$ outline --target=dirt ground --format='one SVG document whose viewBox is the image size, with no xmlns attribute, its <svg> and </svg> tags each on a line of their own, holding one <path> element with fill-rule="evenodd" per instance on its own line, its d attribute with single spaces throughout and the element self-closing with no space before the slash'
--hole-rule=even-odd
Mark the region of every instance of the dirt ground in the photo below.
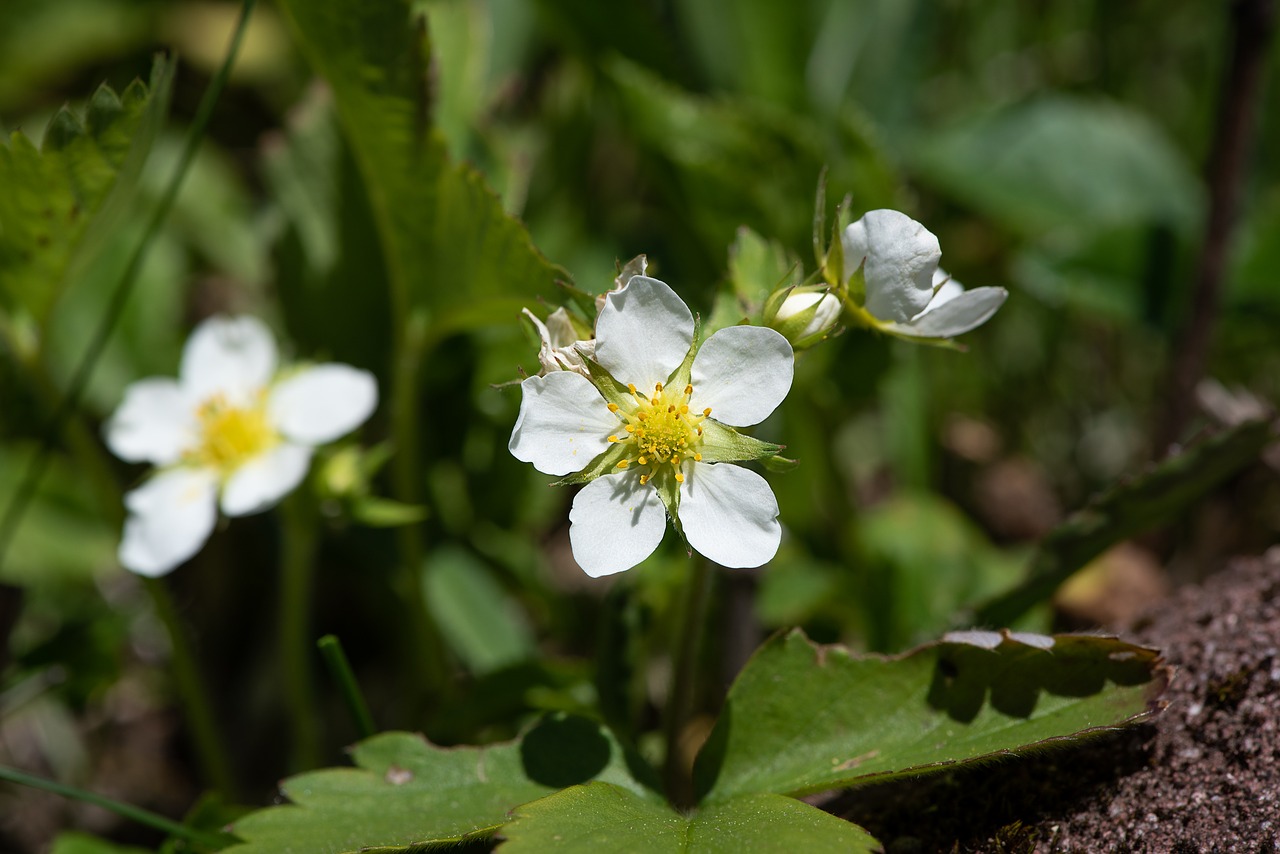
<svg viewBox="0 0 1280 854">
<path fill-rule="evenodd" d="M 1153 722 L 1101 738 L 1083 746 L 910 783 L 899 783 L 848 794 L 829 808 L 862 825 L 886 843 L 888 853 L 969 852 L 1057 854 L 1061 852 L 1115 852 L 1119 854 L 1280 853 L 1280 550 L 1277 546 L 1260 559 L 1240 559 L 1199 587 L 1186 587 L 1150 609 L 1131 627 L 1112 627 L 1126 639 L 1160 648 L 1177 673 L 1166 697 L 1169 707 Z"/>
</svg>

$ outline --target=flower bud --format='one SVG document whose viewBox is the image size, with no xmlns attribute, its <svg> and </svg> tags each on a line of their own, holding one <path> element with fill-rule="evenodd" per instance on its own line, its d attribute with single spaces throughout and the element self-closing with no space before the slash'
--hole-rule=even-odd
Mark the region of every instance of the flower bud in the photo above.
<svg viewBox="0 0 1280 854">
<path fill-rule="evenodd" d="M 783 335 L 797 349 L 811 346 L 823 338 L 835 327 L 841 316 L 841 305 L 839 299 L 831 293 L 821 289 L 815 290 L 795 288 L 786 296 L 768 321 L 768 325 Z"/>
</svg>

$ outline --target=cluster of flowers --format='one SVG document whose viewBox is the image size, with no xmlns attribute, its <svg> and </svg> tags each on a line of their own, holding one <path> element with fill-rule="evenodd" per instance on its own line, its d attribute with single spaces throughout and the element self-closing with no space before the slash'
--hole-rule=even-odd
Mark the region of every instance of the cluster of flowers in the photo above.
<svg viewBox="0 0 1280 854">
<path fill-rule="evenodd" d="M 568 484 L 585 484 L 571 503 L 570 537 L 576 562 L 593 578 L 633 568 L 656 550 L 670 520 L 691 548 L 725 567 L 757 567 L 774 558 L 781 539 L 778 504 L 764 477 L 735 463 L 768 459 L 782 448 L 738 432 L 767 419 L 787 396 L 793 379 L 794 347 L 811 346 L 848 321 L 907 338 L 950 338 L 986 322 L 1007 296 L 1001 287 L 966 290 L 941 271 L 938 240 L 922 226 L 896 210 L 871 211 L 842 232 L 843 269 L 830 285 L 789 288 L 767 301 L 758 325 L 726 326 L 701 341 L 689 306 L 665 283 L 644 275 L 643 261 L 623 273 L 615 289 L 598 299 L 594 324 L 576 321 L 561 307 L 544 322 L 525 310 L 541 336 L 540 374 L 523 380 L 520 412 L 508 445 L 513 456 Z M 272 507 L 305 478 L 314 449 L 362 425 L 377 406 L 377 384 L 368 372 L 334 363 L 279 369 L 276 345 L 265 325 L 250 317 L 215 317 L 199 325 L 185 347 L 178 380 L 152 377 L 133 384 L 105 428 L 107 444 L 122 460 L 154 463 L 157 472 L 124 498 L 129 513 L 118 555 L 123 567 L 153 577 L 170 571 L 200 550 L 222 513 L 232 518 Z"/>
</svg>

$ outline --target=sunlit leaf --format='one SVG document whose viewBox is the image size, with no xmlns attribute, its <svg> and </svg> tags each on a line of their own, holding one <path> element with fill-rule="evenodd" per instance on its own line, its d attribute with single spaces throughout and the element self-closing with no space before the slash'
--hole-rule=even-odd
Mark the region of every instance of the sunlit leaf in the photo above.
<svg viewBox="0 0 1280 854">
<path fill-rule="evenodd" d="M 580 717 L 550 716 L 516 742 L 479 747 L 438 748 L 416 734 L 397 732 L 380 734 L 358 744 L 353 751 L 356 768 L 331 768 L 291 777 L 280 788 L 292 803 L 260 810 L 235 822 L 231 830 L 245 843 L 226 849 L 237 854 L 343 854 L 356 851 L 407 852 L 421 846 L 490 835 L 507 820 L 510 810 L 562 788 L 598 779 L 615 784 L 644 800 L 655 796 L 631 776 L 621 749 L 605 729 Z"/>
<path fill-rule="evenodd" d="M 639 854 L 737 854 L 744 851 L 789 854 L 793 852 L 870 852 L 882 850 L 876 840 L 857 826 L 794 799 L 770 794 L 745 795 L 704 807 L 686 817 L 666 805 L 642 799 L 631 792 L 604 782 L 570 788 L 517 809 L 515 820 L 502 830 L 508 841 L 497 849 L 505 854 L 540 854 L 547 851 L 588 854 L 605 851 L 633 852 Z"/>
<path fill-rule="evenodd" d="M 766 792 L 795 795 L 869 783 L 1046 746 L 1145 719 L 1155 708 L 1169 676 L 1157 652 L 1106 637 L 962 632 L 897 658 L 858 657 L 842 646 L 815 646 L 799 630 L 772 638 L 754 656 L 736 680 L 708 742 L 696 761 L 695 782 L 704 803 L 719 803 L 744 794 Z"/>
</svg>

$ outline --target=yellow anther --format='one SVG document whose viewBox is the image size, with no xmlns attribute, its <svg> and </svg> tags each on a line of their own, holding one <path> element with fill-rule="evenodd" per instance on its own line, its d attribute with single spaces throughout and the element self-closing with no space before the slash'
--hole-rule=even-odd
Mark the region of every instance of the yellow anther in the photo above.
<svg viewBox="0 0 1280 854">
<path fill-rule="evenodd" d="M 663 389 L 663 385 L 660 381 L 655 384 L 655 391 L 660 393 Z"/>
<path fill-rule="evenodd" d="M 608 406 L 609 411 L 615 413 L 619 410 L 619 406 L 614 403 L 609 403 Z"/>
<path fill-rule="evenodd" d="M 685 478 L 682 473 L 677 472 L 675 475 L 675 480 L 679 483 L 685 483 Z"/>
<path fill-rule="evenodd" d="M 694 456 L 694 460 L 697 461 L 701 461 L 703 456 L 699 453 L 695 453 Z"/>
<path fill-rule="evenodd" d="M 625 459 L 620 461 L 615 466 L 620 469 L 625 469 L 630 465 L 630 461 Z"/>
<path fill-rule="evenodd" d="M 684 396 L 691 396 L 693 389 L 692 385 L 686 385 L 684 392 Z"/>
<path fill-rule="evenodd" d="M 646 465 L 648 461 L 645 456 L 641 455 L 637 460 L 639 465 Z"/>
<path fill-rule="evenodd" d="M 689 410 L 689 409 L 688 405 L 682 405 L 680 409 L 680 413 L 683 414 L 688 414 Z"/>
<path fill-rule="evenodd" d="M 710 416 L 712 411 L 711 407 L 708 407 L 703 410 L 703 415 L 708 417 Z"/>
<path fill-rule="evenodd" d="M 635 385 L 629 382 L 628 387 L 629 391 L 633 394 L 635 394 L 637 390 Z"/>
<path fill-rule="evenodd" d="M 632 424 L 628 424 L 625 428 L 626 432 L 630 433 L 634 433 L 636 430 L 636 426 Z"/>
<path fill-rule="evenodd" d="M 610 435 L 607 441 L 611 443 L 617 443 L 619 440 L 616 435 Z"/>
<path fill-rule="evenodd" d="M 638 420 L 642 422 L 646 420 L 647 414 L 643 412 L 637 414 Z"/>
<path fill-rule="evenodd" d="M 667 410 L 669 413 L 673 413 L 676 411 L 676 407 L 672 404 L 670 405 L 669 405 Z"/>
</svg>

